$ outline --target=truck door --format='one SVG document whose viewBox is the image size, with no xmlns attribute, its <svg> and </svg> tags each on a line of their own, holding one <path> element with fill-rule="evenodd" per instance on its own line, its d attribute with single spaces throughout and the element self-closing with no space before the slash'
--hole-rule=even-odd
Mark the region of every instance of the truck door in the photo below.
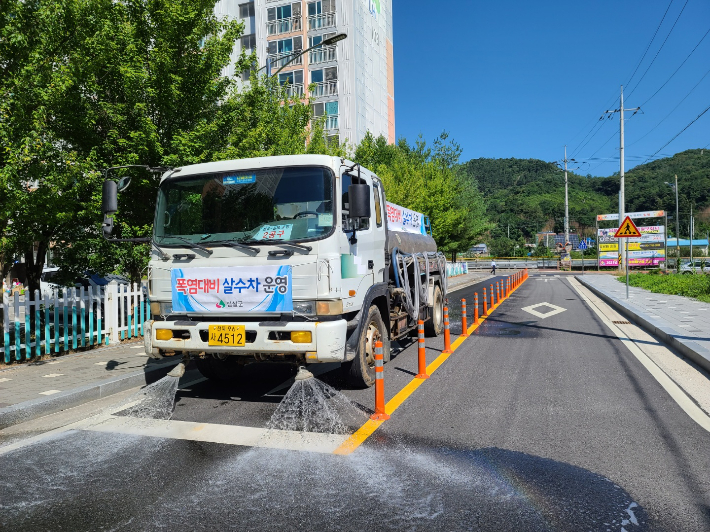
<svg viewBox="0 0 710 532">
<path fill-rule="evenodd" d="M 343 301 L 344 312 L 348 312 L 361 309 L 366 292 L 374 282 L 376 254 L 374 232 L 374 220 L 376 216 L 376 209 L 374 201 L 372 180 L 363 171 L 359 182 L 358 177 L 345 174 L 341 176 L 341 220 L 342 224 L 341 247 L 341 270 Z M 369 184 L 371 192 L 371 217 L 354 220 L 349 219 L 348 188 L 352 183 L 359 183 Z M 353 243 L 349 240 L 355 228 L 357 241 Z M 383 245 L 378 250 L 384 261 Z M 381 226 L 380 231 L 384 234 Z"/>
</svg>

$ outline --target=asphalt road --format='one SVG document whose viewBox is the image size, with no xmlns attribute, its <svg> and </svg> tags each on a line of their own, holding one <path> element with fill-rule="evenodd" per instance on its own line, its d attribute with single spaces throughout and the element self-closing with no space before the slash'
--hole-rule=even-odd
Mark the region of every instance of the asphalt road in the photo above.
<svg viewBox="0 0 710 532">
<path fill-rule="evenodd" d="M 137 421 L 131 431 L 70 430 L 0 456 L 0 529 L 19 530 L 622 530 L 710 531 L 710 434 L 693 422 L 623 344 L 587 306 L 563 275 L 531 275 L 360 448 L 348 456 L 200 441 L 191 436 L 149 437 Z M 294 373 L 287 367 L 254 363 L 233 386 L 218 386 L 202 381 L 178 390 L 173 417 L 165 426 L 193 423 L 190 434 L 208 431 L 212 424 L 263 429 L 275 414 L 277 423 L 294 422 L 294 409 L 335 402 L 339 420 L 327 415 L 323 426 L 352 431 L 372 413 L 374 390 L 346 390 L 336 367 L 323 367 L 319 380 L 342 392 L 349 402 L 331 396 L 324 385 L 295 386 L 284 402 Z M 415 343 L 401 345 L 384 372 L 388 400 L 411 381 L 417 370 Z M 458 300 L 467 298 L 470 325 L 475 291 L 481 298 L 483 284 L 449 294 L 453 333 L 461 333 Z M 441 354 L 442 339 L 427 340 L 427 362 Z"/>
</svg>

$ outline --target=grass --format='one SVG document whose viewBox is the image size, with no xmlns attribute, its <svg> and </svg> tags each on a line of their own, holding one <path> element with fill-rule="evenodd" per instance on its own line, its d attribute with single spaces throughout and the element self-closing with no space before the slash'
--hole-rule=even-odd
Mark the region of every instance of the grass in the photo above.
<svg viewBox="0 0 710 532">
<path fill-rule="evenodd" d="M 643 288 L 655 293 L 678 295 L 691 298 L 710 303 L 710 275 L 698 274 L 689 275 L 679 274 L 658 275 L 637 273 L 629 276 L 629 285 Z M 625 277 L 623 276 L 617 278 L 620 282 L 625 283 Z"/>
</svg>

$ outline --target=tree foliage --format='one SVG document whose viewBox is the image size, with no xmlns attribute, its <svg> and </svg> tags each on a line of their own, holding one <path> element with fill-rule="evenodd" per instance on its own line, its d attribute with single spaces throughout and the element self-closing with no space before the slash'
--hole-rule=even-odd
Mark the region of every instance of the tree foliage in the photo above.
<svg viewBox="0 0 710 532">
<path fill-rule="evenodd" d="M 46 250 L 54 242 L 55 259 L 68 280 L 86 270 L 123 272 L 138 281 L 147 262 L 149 246 L 132 244 L 111 245 L 102 238 L 100 204 L 102 169 L 122 165 L 175 166 L 212 160 L 315 151 L 342 154 L 344 149 L 324 143 L 321 126 L 317 121 L 309 128 L 311 112 L 307 101 L 282 102 L 289 99 L 275 81 L 253 77 L 249 90 L 237 92 L 233 79 L 221 76 L 244 26 L 235 20 L 219 20 L 214 13 L 215 0 L 8 0 L 0 5 L 0 161 L 0 183 L 8 193 L 0 196 L 0 260 L 5 267 L 21 254 L 25 254 L 31 289 L 37 288 Z M 159 175 L 141 170 L 123 170 L 111 175 L 132 174 L 130 190 L 120 196 L 115 237 L 147 236 L 151 232 Z M 250 67 L 254 58 L 241 55 L 235 69 L 238 73 Z"/>
<path fill-rule="evenodd" d="M 447 253 L 463 252 L 469 249 L 488 227 L 486 220 L 484 204 L 475 182 L 462 179 L 454 170 L 461 152 L 459 145 L 449 139 L 445 131 L 433 143 L 430 148 L 420 136 L 412 146 L 404 139 L 393 145 L 389 145 L 383 136 L 376 138 L 369 132 L 355 150 L 355 161 L 375 172 L 383 181 L 387 200 L 430 216 L 434 236 L 439 249 Z"/>
<path fill-rule="evenodd" d="M 487 240 L 493 247 L 510 247 L 506 241 L 510 230 L 510 240 L 523 239 L 528 242 L 535 242 L 535 233 L 545 230 L 559 233 L 564 231 L 564 174 L 555 164 L 533 159 L 473 159 L 459 166 L 459 171 L 464 178 L 475 180 L 479 185 L 487 203 L 487 215 L 497 226 L 488 233 Z M 686 225 L 692 203 L 696 214 L 696 228 L 701 234 L 710 228 L 710 154 L 707 150 L 689 150 L 669 158 L 638 166 L 626 173 L 626 212 L 663 209 L 674 215 L 675 198 L 673 189 L 665 182 L 673 182 L 675 174 L 679 177 L 681 228 Z M 593 237 L 596 214 L 617 212 L 618 206 L 619 176 L 602 177 L 582 176 L 568 171 L 569 197 L 569 213 L 571 230 Z M 674 224 L 669 222 L 673 233 Z"/>
</svg>

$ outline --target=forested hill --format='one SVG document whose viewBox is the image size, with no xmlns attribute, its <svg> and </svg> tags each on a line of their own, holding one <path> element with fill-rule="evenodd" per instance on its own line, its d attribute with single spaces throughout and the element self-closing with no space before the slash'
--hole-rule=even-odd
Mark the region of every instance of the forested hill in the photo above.
<svg viewBox="0 0 710 532">
<path fill-rule="evenodd" d="M 510 240 L 522 245 L 523 240 L 531 242 L 535 232 L 545 230 L 563 231 L 564 213 L 564 174 L 555 164 L 535 159 L 483 159 L 473 159 L 459 166 L 459 171 L 466 179 L 475 179 L 486 199 L 488 216 L 498 227 L 491 232 L 491 240 L 506 237 L 510 226 Z M 696 225 L 699 231 L 710 221 L 710 151 L 697 149 L 679 153 L 674 156 L 638 166 L 626 173 L 626 189 L 627 211 L 666 209 L 670 212 L 676 210 L 673 190 L 664 183 L 674 181 L 674 175 L 678 174 L 680 195 L 681 224 L 689 211 L 692 202 L 697 213 Z M 572 226 L 588 230 L 595 225 L 595 214 L 616 212 L 618 203 L 619 175 L 607 177 L 581 176 L 569 171 L 570 218 Z"/>
</svg>

